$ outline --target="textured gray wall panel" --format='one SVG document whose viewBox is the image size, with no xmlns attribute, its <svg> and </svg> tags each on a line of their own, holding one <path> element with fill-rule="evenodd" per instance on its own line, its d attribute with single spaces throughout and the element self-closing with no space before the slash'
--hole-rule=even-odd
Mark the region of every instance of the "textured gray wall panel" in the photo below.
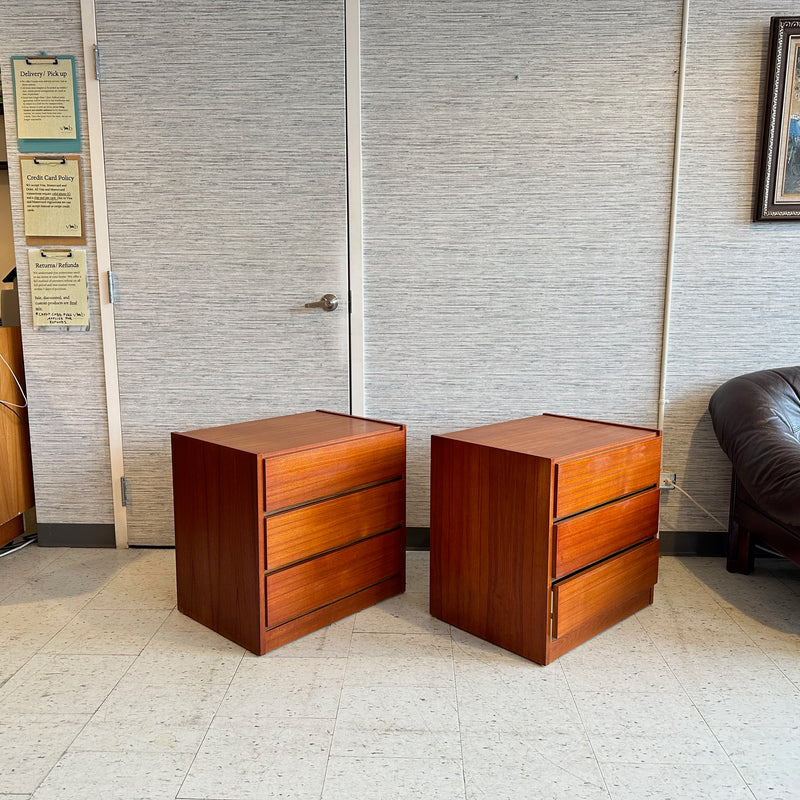
<svg viewBox="0 0 800 800">
<path fill-rule="evenodd" d="M 396 4 L 362 0 L 366 388 L 368 414 L 409 423 L 409 525 L 426 525 L 429 434 L 550 410 L 652 426 L 656 420 L 681 5 L 677 0 L 538 3 L 439 0 Z M 113 260 L 122 282 L 123 407 L 134 520 L 140 511 L 157 522 L 132 528 L 133 542 L 169 541 L 168 431 L 314 407 L 341 407 L 338 387 L 325 396 L 306 376 L 347 358 L 343 343 L 320 347 L 328 317 L 299 310 L 303 302 L 338 287 L 345 261 L 341 3 L 320 3 L 315 23 L 304 19 L 307 2 L 162 3 L 98 0 L 107 74 L 104 100 Z M 797 363 L 796 225 L 750 223 L 769 16 L 797 14 L 792 4 L 691 0 L 663 465 L 700 504 L 726 522 L 729 468 L 713 437 L 705 408 L 712 390 L 728 377 L 762 367 Z M 94 251 L 87 246 L 93 330 L 86 334 L 44 334 L 30 330 L 26 251 L 21 226 L 18 171 L 11 170 L 39 517 L 52 524 L 109 523 L 112 516 Z M 81 54 L 78 1 L 11 0 L 3 5 L 0 59 L 27 49 Z M 662 529 L 713 531 L 718 523 L 678 492 L 663 494 Z M 281 375 L 293 390 L 275 395 L 270 379 Z M 311 352 L 301 368 L 288 340 Z M 262 309 L 289 308 L 279 324 Z M 266 170 L 274 154 L 285 157 L 278 171 Z M 285 280 L 286 265 L 298 265 L 296 278 Z M 88 211 L 92 197 L 84 159 Z"/>
<path fill-rule="evenodd" d="M 797 6 L 784 2 L 768 6 L 739 0 L 722 4 L 708 0 L 692 0 L 687 65 L 673 301 L 669 349 L 664 468 L 678 474 L 678 482 L 711 514 L 727 526 L 730 467 L 713 434 L 706 404 L 715 388 L 727 378 L 754 370 L 797 363 L 800 347 L 796 257 L 799 231 L 797 223 L 751 223 L 770 16 L 796 16 Z M 661 523 L 664 530 L 717 530 L 722 526 L 676 491 L 663 495 Z"/>
<path fill-rule="evenodd" d="M 434 433 L 549 411 L 644 425 L 655 425 L 679 42 L 680 4 L 674 2 L 526 3 L 460 1 L 393 5 L 365 0 L 362 5 L 366 385 L 368 413 L 409 423 L 409 525 L 427 525 L 429 436 Z"/>
<path fill-rule="evenodd" d="M 58 524 L 113 524 L 104 372 L 103 368 L 91 186 L 79 1 L 69 0 L 56 4 L 34 0 L 3 2 L 0 29 L 0 65 L 2 69 L 10 169 L 9 173 L 20 293 L 21 318 L 28 396 L 37 517 L 40 522 Z M 27 247 L 24 238 L 12 84 L 10 78 L 10 56 L 43 51 L 76 56 L 83 149 L 82 169 L 87 235 L 87 264 L 91 331 L 87 332 L 45 332 L 32 329 Z"/>
<path fill-rule="evenodd" d="M 158 4 L 120 0 L 97 0 L 98 36 L 103 53 L 103 103 L 111 245 L 122 294 L 116 313 L 126 475 L 129 480 L 129 537 L 134 544 L 172 542 L 170 432 L 321 408 L 344 412 L 349 409 L 347 318 L 343 13 L 337 0 L 278 2 L 271 0 Z M 303 304 L 331 291 L 343 300 L 335 314 L 303 309 Z"/>
</svg>

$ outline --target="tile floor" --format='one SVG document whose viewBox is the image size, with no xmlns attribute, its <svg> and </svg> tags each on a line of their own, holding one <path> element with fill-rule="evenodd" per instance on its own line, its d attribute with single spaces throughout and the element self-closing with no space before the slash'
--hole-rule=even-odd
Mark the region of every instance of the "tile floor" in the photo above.
<svg viewBox="0 0 800 800">
<path fill-rule="evenodd" d="M 662 558 L 655 604 L 544 668 L 434 620 L 427 612 L 428 553 L 408 552 L 408 592 L 258 659 L 175 611 L 173 551 L 49 549 L 33 546 L 0 559 L 0 797 L 4 800 L 133 800 L 283 798 L 294 800 L 506 800 L 787 800 L 800 797 L 800 569 L 786 562 L 764 558 L 752 576 L 729 575 L 721 559 Z"/>
</svg>

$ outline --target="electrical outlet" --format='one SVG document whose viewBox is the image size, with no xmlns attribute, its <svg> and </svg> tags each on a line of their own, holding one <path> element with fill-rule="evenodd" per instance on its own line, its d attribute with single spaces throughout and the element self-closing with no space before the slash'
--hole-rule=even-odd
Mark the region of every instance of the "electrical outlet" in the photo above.
<svg viewBox="0 0 800 800">
<path fill-rule="evenodd" d="M 662 489 L 666 489 L 671 490 L 675 488 L 676 480 L 676 473 L 661 473 L 660 476 L 659 487 Z"/>
</svg>

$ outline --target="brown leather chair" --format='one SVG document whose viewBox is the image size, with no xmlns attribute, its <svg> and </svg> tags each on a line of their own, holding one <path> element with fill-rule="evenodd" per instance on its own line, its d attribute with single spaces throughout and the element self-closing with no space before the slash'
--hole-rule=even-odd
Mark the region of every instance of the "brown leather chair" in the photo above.
<svg viewBox="0 0 800 800">
<path fill-rule="evenodd" d="M 754 372 L 731 379 L 718 388 L 711 397 L 709 405 L 713 428 L 720 445 L 732 463 L 733 471 L 730 511 L 727 568 L 730 572 L 748 573 L 752 570 L 756 543 L 760 543 L 800 565 L 800 432 L 800 365 Z"/>
</svg>

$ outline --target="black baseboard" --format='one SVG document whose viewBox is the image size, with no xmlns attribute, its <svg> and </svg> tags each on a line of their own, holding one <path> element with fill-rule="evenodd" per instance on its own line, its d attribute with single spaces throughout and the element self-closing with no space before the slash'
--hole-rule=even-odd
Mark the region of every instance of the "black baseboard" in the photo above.
<svg viewBox="0 0 800 800">
<path fill-rule="evenodd" d="M 693 532 L 661 531 L 660 536 L 660 554 L 668 556 L 701 556 L 724 557 L 727 552 L 727 532 Z M 413 527 L 407 529 L 407 550 L 426 550 L 430 548 L 430 528 Z"/>
<path fill-rule="evenodd" d="M 406 532 L 406 550 L 430 550 L 430 529 L 427 527 L 407 527 Z"/>
<path fill-rule="evenodd" d="M 66 524 L 37 522 L 38 545 L 44 547 L 106 548 L 112 548 L 116 547 L 115 528 L 114 524 Z"/>
<path fill-rule="evenodd" d="M 727 555 L 727 549 L 728 533 L 721 531 L 702 532 L 692 531 L 661 531 L 659 535 L 660 541 L 660 554 L 667 556 L 723 557 Z"/>
<path fill-rule="evenodd" d="M 37 527 L 39 547 L 59 547 L 112 548 L 116 546 L 114 524 L 56 524 L 38 522 Z M 691 532 L 661 531 L 660 536 L 660 551 L 663 556 L 701 556 L 724 557 L 727 551 L 727 532 Z M 407 527 L 406 550 L 430 550 L 430 529 L 426 527 Z"/>
</svg>

